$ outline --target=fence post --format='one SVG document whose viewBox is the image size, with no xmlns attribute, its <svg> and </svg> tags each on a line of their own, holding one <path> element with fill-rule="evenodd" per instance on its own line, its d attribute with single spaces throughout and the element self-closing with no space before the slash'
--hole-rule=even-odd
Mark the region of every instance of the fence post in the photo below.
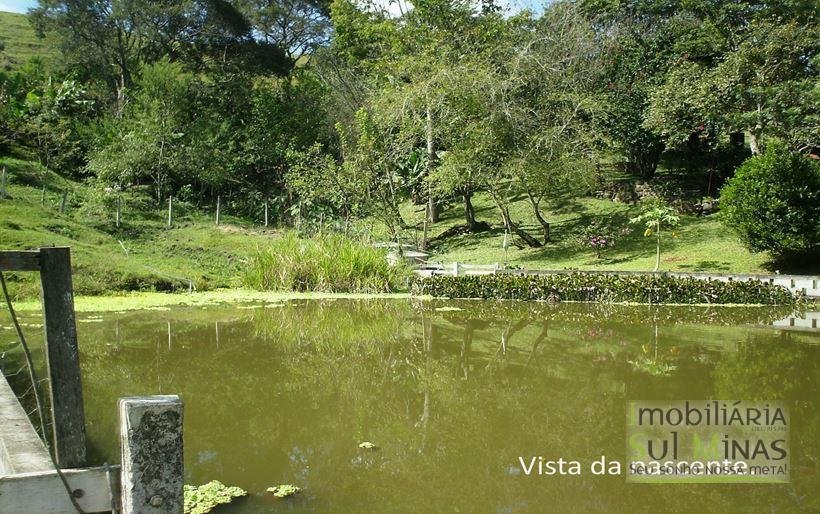
<svg viewBox="0 0 820 514">
<path fill-rule="evenodd" d="M 183 403 L 177 395 L 154 396 L 121 398 L 118 402 L 122 466 L 121 471 L 121 496 L 122 514 L 150 514 L 183 513 L 183 493 L 184 470 L 183 465 Z"/>
<path fill-rule="evenodd" d="M 65 211 L 68 194 L 68 189 L 65 189 L 63 193 L 63 194 L 60 207 L 60 213 L 64 213 Z"/>
<path fill-rule="evenodd" d="M 168 206 L 168 211 L 167 228 L 171 228 L 173 220 L 172 209 L 172 195 L 169 195 Z"/>
<path fill-rule="evenodd" d="M 2 173 L 0 176 L 0 199 L 5 199 L 6 197 L 7 172 L 6 168 L 4 165 L 2 169 Z"/>
<path fill-rule="evenodd" d="M 264 203 L 264 226 L 268 228 L 269 223 L 268 204 L 268 199 L 266 199 Z"/>
<path fill-rule="evenodd" d="M 215 223 L 218 227 L 220 223 L 220 214 L 221 200 L 221 196 L 218 195 L 217 198 L 216 210 Z"/>
<path fill-rule="evenodd" d="M 41 291 L 44 317 L 45 355 L 50 379 L 52 420 L 55 454 L 61 468 L 74 468 L 84 466 L 86 458 L 86 444 L 85 421 L 73 297 L 70 252 L 69 248 L 40 248 L 40 261 Z"/>
<path fill-rule="evenodd" d="M 116 198 L 116 227 L 120 229 L 121 221 L 121 197 L 118 195 Z"/>
</svg>

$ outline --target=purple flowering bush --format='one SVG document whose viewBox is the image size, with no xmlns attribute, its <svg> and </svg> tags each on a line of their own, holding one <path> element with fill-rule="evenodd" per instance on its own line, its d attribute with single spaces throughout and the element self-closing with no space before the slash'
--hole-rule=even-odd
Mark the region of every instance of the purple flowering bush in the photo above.
<svg viewBox="0 0 820 514">
<path fill-rule="evenodd" d="M 596 258 L 600 258 L 602 250 L 608 247 L 614 246 L 614 239 L 610 237 L 603 235 L 593 235 L 588 237 L 587 243 L 590 248 L 595 252 Z"/>
<path fill-rule="evenodd" d="M 580 246 L 586 249 L 591 249 L 594 253 L 596 258 L 600 259 L 604 251 L 615 246 L 619 237 L 627 235 L 631 230 L 627 227 L 621 227 L 615 226 L 610 220 L 593 220 L 583 231 L 579 239 Z"/>
</svg>

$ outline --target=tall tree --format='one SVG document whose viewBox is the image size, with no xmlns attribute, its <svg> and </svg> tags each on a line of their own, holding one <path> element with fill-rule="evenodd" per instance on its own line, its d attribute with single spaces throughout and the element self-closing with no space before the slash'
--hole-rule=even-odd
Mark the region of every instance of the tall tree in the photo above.
<svg viewBox="0 0 820 514">
<path fill-rule="evenodd" d="M 572 4 L 557 4 L 548 8 L 536 25 L 532 35 L 513 60 L 506 83 L 503 107 L 513 131 L 513 144 L 506 168 L 530 202 L 535 217 L 542 227 L 545 244 L 551 239 L 550 223 L 542 213 L 542 204 L 583 192 L 589 187 L 593 173 L 595 157 L 600 141 L 596 134 L 594 123 L 604 110 L 605 101 L 596 89 L 601 72 L 600 43 L 591 23 Z"/>
<path fill-rule="evenodd" d="M 330 4 L 325 0 L 242 0 L 237 4 L 246 15 L 254 30 L 268 43 L 282 49 L 288 57 L 295 62 L 311 53 L 318 47 L 327 43 L 330 36 Z"/>
<path fill-rule="evenodd" d="M 141 68 L 137 81 L 137 93 L 127 107 L 122 117 L 111 121 L 106 139 L 92 155 L 89 164 L 89 169 L 107 183 L 123 188 L 136 184 L 145 179 L 152 180 L 157 202 L 161 201 L 172 178 L 185 176 L 188 163 L 182 151 L 183 145 L 178 143 L 186 136 L 186 130 L 191 118 L 189 109 L 193 78 L 178 64 L 164 60 Z"/>
<path fill-rule="evenodd" d="M 810 151 L 820 138 L 820 105 L 817 94 L 820 89 L 820 25 L 792 22 L 755 21 L 733 40 L 735 48 L 731 49 L 713 66 L 684 59 L 674 67 L 660 86 L 652 93 L 650 114 L 645 125 L 677 145 L 685 143 L 694 132 L 705 134 L 708 126 L 716 136 L 728 132 L 746 132 L 750 138 L 750 147 L 753 154 L 761 154 L 761 138 L 769 135 L 783 139 L 796 151 Z"/>
<path fill-rule="evenodd" d="M 39 0 L 38 6 L 30 11 L 31 19 L 40 33 L 53 32 L 58 36 L 65 63 L 81 79 L 101 82 L 106 88 L 103 94 L 112 96 L 116 112 L 120 114 L 125 104 L 125 92 L 132 84 L 135 73 L 143 63 L 153 63 L 166 56 L 173 60 L 187 60 L 197 64 L 209 56 L 219 60 L 242 59 L 258 54 L 259 43 L 252 38 L 251 27 L 245 18 L 227 0 L 163 0 L 159 1 L 137 0 Z M 270 53 L 271 59 L 278 59 L 281 54 Z"/>
</svg>

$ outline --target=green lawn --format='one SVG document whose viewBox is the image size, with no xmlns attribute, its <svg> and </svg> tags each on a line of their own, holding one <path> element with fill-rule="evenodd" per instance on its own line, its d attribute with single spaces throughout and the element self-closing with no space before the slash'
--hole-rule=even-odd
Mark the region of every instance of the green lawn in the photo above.
<svg viewBox="0 0 820 514">
<path fill-rule="evenodd" d="M 638 214 L 640 207 L 594 198 L 584 198 L 543 210 L 552 224 L 552 242 L 541 248 L 521 248 L 511 245 L 505 255 L 503 248 L 504 231 L 499 211 L 486 195 L 477 195 L 474 201 L 478 219 L 489 222 L 493 228 L 490 232 L 453 236 L 432 246 L 432 260 L 484 264 L 498 262 L 526 268 L 559 269 L 653 270 L 655 255 L 655 239 L 643 237 L 643 228 L 629 225 L 628 220 Z M 736 236 L 722 225 L 716 215 L 706 216 L 682 216 L 677 238 L 667 237 L 662 239 L 662 270 L 752 273 L 767 273 L 768 254 L 751 254 L 745 249 Z M 617 226 L 631 228 L 630 233 L 618 238 L 616 245 L 603 251 L 599 260 L 591 249 L 585 248 L 578 242 L 582 231 L 591 221 L 613 220 Z M 534 236 L 540 239 L 542 232 L 526 199 L 521 199 L 513 203 L 511 211 L 512 218 Z M 431 238 L 455 225 L 464 224 L 462 204 L 454 203 L 442 213 L 441 221 L 430 228 Z M 420 207 L 407 204 L 402 210 L 407 221 L 414 223 L 421 222 Z M 420 230 L 409 232 L 408 239 L 420 238 Z"/>
<path fill-rule="evenodd" d="M 165 228 L 165 212 L 158 207 L 148 211 L 129 210 L 130 202 L 125 202 L 123 226 L 119 229 L 115 227 L 113 209 L 89 208 L 93 192 L 80 184 L 71 182 L 49 172 L 45 206 L 41 204 L 41 167 L 28 162 L 0 157 L 0 166 L 6 166 L 10 174 L 9 199 L 0 200 L 0 249 L 31 249 L 46 245 L 70 246 L 72 250 L 75 289 L 78 294 L 92 295 L 125 290 L 153 290 L 186 289 L 190 283 L 199 290 L 240 286 L 243 261 L 258 248 L 267 244 L 276 232 L 224 215 L 221 226 L 215 227 L 212 216 L 182 206 L 173 230 Z M 10 282 L 17 296 L 30 298 L 37 295 L 36 275 L 30 273 L 10 274 Z M 59 212 L 63 192 L 67 187 L 71 192 L 66 213 Z"/>
<path fill-rule="evenodd" d="M 54 37 L 38 38 L 26 15 L 0 11 L 0 42 L 4 48 L 0 53 L 0 68 L 11 68 L 19 66 L 25 63 L 32 57 L 38 56 L 42 58 L 46 64 L 57 58 L 58 51 Z"/>
</svg>

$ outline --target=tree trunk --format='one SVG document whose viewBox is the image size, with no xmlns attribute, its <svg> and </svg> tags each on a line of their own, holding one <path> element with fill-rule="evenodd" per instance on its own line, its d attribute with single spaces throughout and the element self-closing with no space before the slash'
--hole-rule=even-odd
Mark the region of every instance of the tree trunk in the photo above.
<svg viewBox="0 0 820 514">
<path fill-rule="evenodd" d="M 499 205 L 504 223 L 508 230 L 518 236 L 529 246 L 533 248 L 538 248 L 543 247 L 543 244 L 534 238 L 512 221 L 507 208 Z"/>
<path fill-rule="evenodd" d="M 429 214 L 429 219 L 431 223 L 438 222 L 440 218 L 439 213 L 439 209 L 435 199 L 431 195 L 428 200 L 427 210 Z"/>
<path fill-rule="evenodd" d="M 463 198 L 465 210 L 465 218 L 470 232 L 476 232 L 476 226 L 475 211 L 471 201 L 472 192 L 466 190 L 463 194 Z"/>
<path fill-rule="evenodd" d="M 432 110 L 428 104 L 426 111 L 426 147 L 427 151 L 426 170 L 426 175 L 429 179 L 432 171 L 435 158 L 435 153 Z M 439 212 L 437 204 L 431 190 L 428 193 L 428 212 L 430 221 L 434 223 L 439 221 Z"/>
<path fill-rule="evenodd" d="M 125 105 L 125 93 L 126 89 L 124 76 L 121 74 L 120 78 L 118 79 L 116 89 L 117 89 L 116 94 L 117 97 L 116 102 L 116 107 L 115 118 L 120 119 L 122 115 Z"/>
<path fill-rule="evenodd" d="M 164 177 L 162 169 L 162 163 L 163 159 L 165 142 L 164 143 L 164 139 L 161 143 L 160 148 L 157 164 L 157 169 L 155 181 L 157 198 L 159 204 L 161 204 L 163 199 L 162 192 L 164 180 L 163 179 Z"/>
<path fill-rule="evenodd" d="M 535 215 L 539 223 L 542 227 L 544 236 L 544 244 L 548 244 L 551 239 L 551 225 L 542 215 L 540 211 L 540 199 L 536 200 L 534 196 L 527 191 L 527 195 L 533 209 Z"/>
<path fill-rule="evenodd" d="M 750 134 L 750 139 L 749 144 L 752 155 L 760 155 L 761 151 L 759 139 L 759 133 L 752 131 Z"/>
<path fill-rule="evenodd" d="M 660 257 L 661 247 L 660 249 L 661 241 L 661 231 L 660 224 L 658 224 L 657 231 L 656 257 L 655 266 L 654 270 L 655 272 L 659 271 L 660 263 Z"/>
<path fill-rule="evenodd" d="M 632 148 L 628 153 L 629 165 L 630 171 L 645 180 L 651 180 L 654 176 L 658 166 L 664 148 L 663 144 L 655 143 L 648 143 L 644 145 Z"/>
</svg>

